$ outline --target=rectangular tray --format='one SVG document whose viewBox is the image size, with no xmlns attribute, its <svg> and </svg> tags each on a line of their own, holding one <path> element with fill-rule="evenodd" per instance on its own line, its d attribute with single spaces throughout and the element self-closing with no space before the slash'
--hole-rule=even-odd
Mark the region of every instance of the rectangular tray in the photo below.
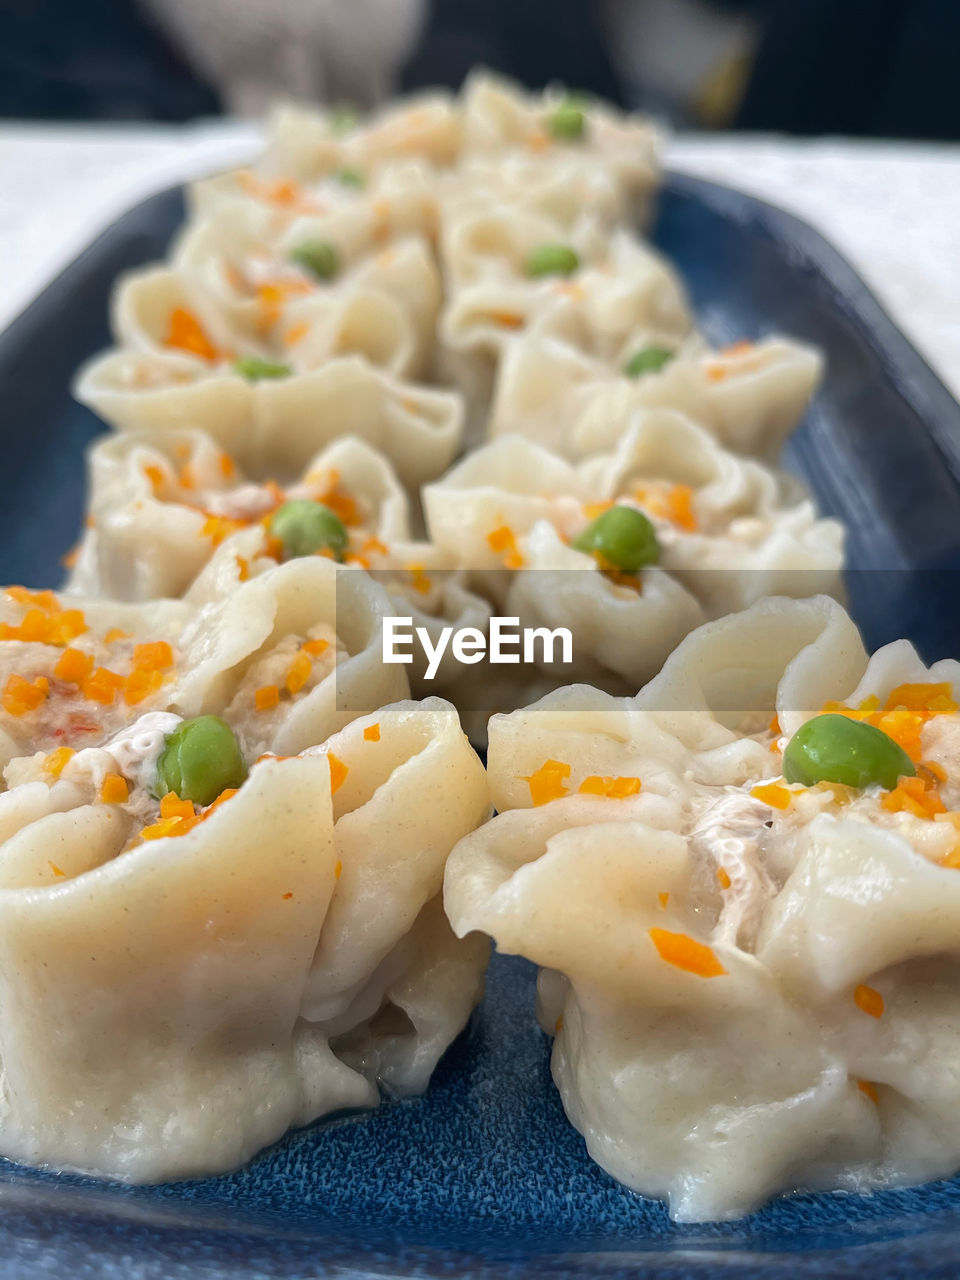
<svg viewBox="0 0 960 1280">
<path fill-rule="evenodd" d="M 878 1273 L 929 1277 L 955 1274 L 960 1240 L 960 1181 L 863 1197 L 806 1195 L 777 1201 L 746 1221 L 685 1227 L 669 1223 L 661 1205 L 633 1196 L 590 1163 L 548 1077 L 548 1042 L 532 1022 L 534 970 L 523 961 L 497 956 L 490 969 L 487 1001 L 444 1059 L 425 1098 L 387 1106 L 345 1125 L 334 1120 L 290 1137 L 232 1176 L 160 1187 L 123 1187 L 0 1164 L 0 1276 L 96 1275 L 107 1280 L 160 1280 L 201 1273 L 210 1279 L 467 1275 L 485 1280 L 625 1279 L 645 1275 L 775 1280 Z M 930 657 L 958 650 L 956 572 L 960 562 L 960 408 L 841 258 L 808 226 L 747 196 L 688 177 L 669 176 L 654 235 L 682 271 L 709 337 L 722 342 L 781 330 L 820 344 L 827 357 L 827 378 L 785 459 L 811 486 L 824 512 L 844 518 L 850 532 L 850 600 L 871 646 L 905 633 Z M 68 395 L 76 365 L 108 343 L 108 299 L 116 273 L 161 256 L 184 214 L 181 193 L 169 190 L 143 203 L 115 223 L 0 337 L 0 581 L 50 586 L 61 578 L 60 557 L 78 535 L 83 511 L 83 448 L 103 427 Z"/>
</svg>

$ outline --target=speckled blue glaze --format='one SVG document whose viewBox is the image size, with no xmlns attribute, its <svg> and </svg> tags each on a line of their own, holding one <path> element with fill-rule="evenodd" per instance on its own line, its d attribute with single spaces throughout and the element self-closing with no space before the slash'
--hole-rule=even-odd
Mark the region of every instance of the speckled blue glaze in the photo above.
<svg viewBox="0 0 960 1280">
<path fill-rule="evenodd" d="M 133 1188 L 22 1169 L 0 1162 L 0 1276 L 122 1280 L 419 1276 L 538 1278 L 704 1277 L 955 1276 L 960 1268 L 960 1180 L 869 1196 L 797 1194 L 737 1223 L 672 1225 L 661 1205 L 630 1194 L 589 1161 L 579 1135 L 567 1123 L 549 1075 L 549 1041 L 534 1024 L 534 970 L 522 960 L 497 956 L 490 970 L 486 1002 L 441 1064 L 426 1096 L 297 1132 L 234 1175 L 202 1181 Z M 909 633 L 931 658 L 959 648 L 954 577 L 960 557 L 960 410 L 847 267 L 809 228 L 746 197 L 690 179 L 669 182 L 655 235 L 682 269 L 710 336 L 724 341 L 780 328 L 821 343 L 831 361 L 825 388 L 789 451 L 791 464 L 807 478 L 824 509 L 845 516 L 851 529 L 851 599 L 872 644 Z M 0 400 L 4 457 L 0 511 L 0 580 L 44 585 L 59 578 L 59 556 L 75 538 L 82 511 L 82 448 L 99 428 L 91 414 L 70 402 L 66 387 L 77 363 L 106 343 L 106 300 L 116 272 L 161 254 L 183 211 L 178 193 L 165 193 L 123 218 L 52 286 L 0 341 Z"/>
</svg>

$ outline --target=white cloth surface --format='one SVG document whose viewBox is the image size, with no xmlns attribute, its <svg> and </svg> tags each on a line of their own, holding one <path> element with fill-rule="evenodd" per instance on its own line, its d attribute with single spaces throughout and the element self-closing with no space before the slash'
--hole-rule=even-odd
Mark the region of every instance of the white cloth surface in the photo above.
<svg viewBox="0 0 960 1280">
<path fill-rule="evenodd" d="M 897 322 L 960 399 L 960 257 L 955 248 L 960 219 L 960 146 L 931 146 L 837 140 L 799 141 L 776 137 L 689 134 L 674 138 L 667 149 L 667 165 L 746 190 L 806 218 L 852 262 Z M 177 182 L 243 162 L 256 155 L 260 129 L 248 122 L 225 119 L 183 127 L 25 125 L 0 123 L 0 328 L 4 328 L 91 239 L 140 198 Z"/>
</svg>

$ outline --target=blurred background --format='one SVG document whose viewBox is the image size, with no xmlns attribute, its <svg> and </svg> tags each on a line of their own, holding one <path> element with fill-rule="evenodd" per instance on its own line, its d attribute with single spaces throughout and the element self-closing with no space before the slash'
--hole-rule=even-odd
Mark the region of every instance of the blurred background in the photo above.
<svg viewBox="0 0 960 1280">
<path fill-rule="evenodd" d="M 0 0 L 0 116 L 10 119 L 92 120 L 175 122 L 222 114 L 256 115 L 278 97 L 371 105 L 396 92 L 437 85 L 456 88 L 472 65 L 482 64 L 512 76 L 534 89 L 556 79 L 630 107 L 653 111 L 684 128 L 960 140 L 960 98 L 953 85 L 960 45 L 960 5 L 950 0 Z"/>
</svg>

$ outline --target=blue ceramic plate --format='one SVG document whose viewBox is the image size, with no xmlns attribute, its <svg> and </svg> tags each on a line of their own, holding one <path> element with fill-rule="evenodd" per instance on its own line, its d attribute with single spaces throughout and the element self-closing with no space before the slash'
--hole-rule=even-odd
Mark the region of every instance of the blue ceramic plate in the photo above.
<svg viewBox="0 0 960 1280">
<path fill-rule="evenodd" d="M 0 1276 L 141 1278 L 465 1276 L 488 1277 L 771 1276 L 956 1276 L 960 1262 L 960 1180 L 870 1196 L 797 1194 L 737 1223 L 673 1226 L 661 1205 L 628 1193 L 589 1161 L 579 1135 L 567 1124 L 548 1072 L 549 1041 L 535 1026 L 533 969 L 523 961 L 497 957 L 490 971 L 486 1003 L 440 1065 L 427 1096 L 298 1132 L 231 1177 L 133 1189 L 0 1165 Z M 960 649 L 955 571 L 960 565 L 960 408 L 838 255 L 806 225 L 748 197 L 688 177 L 668 179 L 655 236 L 683 272 L 709 336 L 723 342 L 779 329 L 819 343 L 829 358 L 826 382 L 787 456 L 828 513 L 842 516 L 850 529 L 850 600 L 872 646 L 906 633 L 930 659 Z M 67 387 L 78 362 L 107 344 L 107 301 L 116 272 L 160 256 L 184 213 L 178 192 L 156 196 L 126 215 L 82 255 L 0 339 L 0 406 L 3 448 L 0 475 L 0 580 L 47 586 L 60 578 L 59 557 L 77 536 L 83 509 L 83 448 L 101 428 L 92 415 L 72 402 Z"/>
</svg>

